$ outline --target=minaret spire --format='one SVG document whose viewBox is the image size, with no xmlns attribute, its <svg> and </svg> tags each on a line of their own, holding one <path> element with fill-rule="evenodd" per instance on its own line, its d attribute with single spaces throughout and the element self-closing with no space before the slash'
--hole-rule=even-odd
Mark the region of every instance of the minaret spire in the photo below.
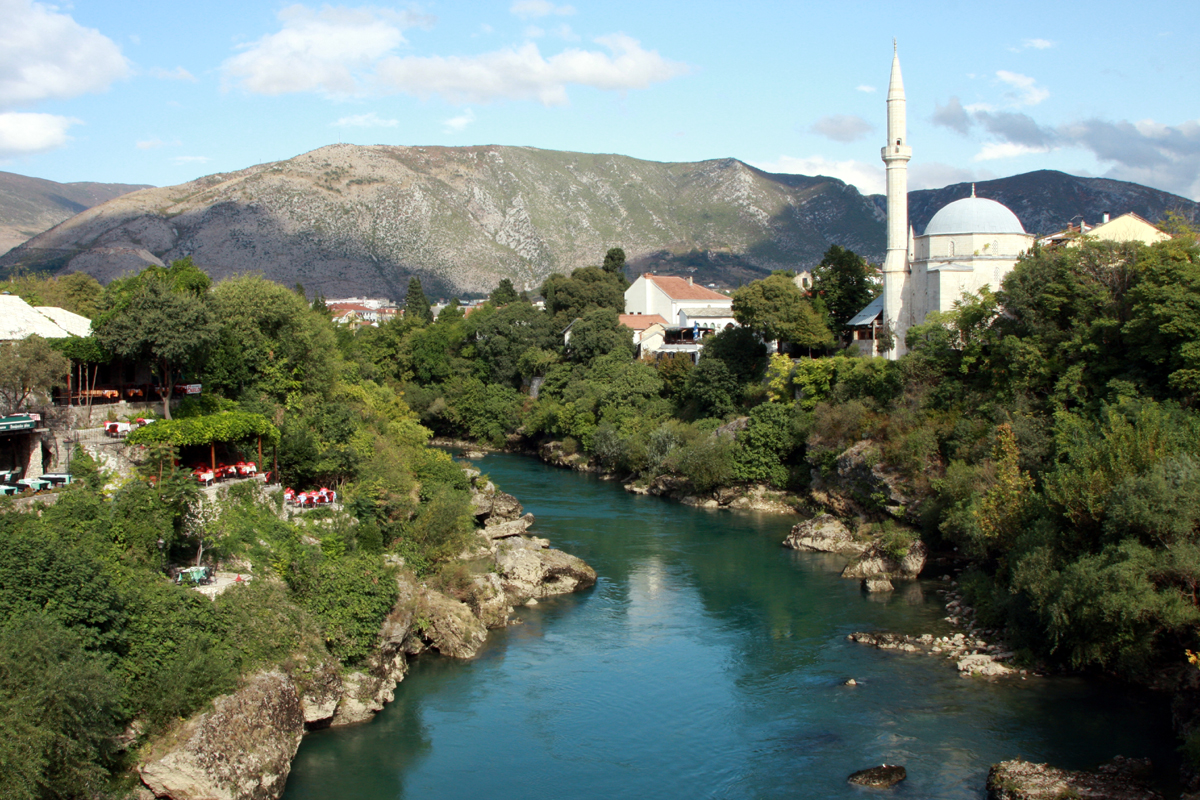
<svg viewBox="0 0 1200 800">
<path fill-rule="evenodd" d="M 881 152 L 886 171 L 887 225 L 887 250 L 883 270 L 884 292 L 884 319 L 895 335 L 896 343 L 888 357 L 895 358 L 904 353 L 903 336 L 909 325 L 907 317 L 910 312 L 907 294 L 909 264 L 908 255 L 907 165 L 912 153 L 906 139 L 906 102 L 896 42 L 894 38 L 894 51 L 887 97 L 887 141 Z"/>
</svg>

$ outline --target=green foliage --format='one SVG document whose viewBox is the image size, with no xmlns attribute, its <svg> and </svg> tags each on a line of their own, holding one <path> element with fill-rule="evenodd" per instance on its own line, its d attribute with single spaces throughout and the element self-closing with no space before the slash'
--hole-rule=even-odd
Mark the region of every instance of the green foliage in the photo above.
<svg viewBox="0 0 1200 800">
<path fill-rule="evenodd" d="M 632 331 L 620 324 L 617 312 L 607 308 L 596 308 L 587 312 L 572 324 L 570 340 L 565 349 L 565 355 L 571 360 L 589 365 L 598 357 L 610 354 L 622 354 L 630 360 L 634 356 L 636 348 L 632 339 Z"/>
<path fill-rule="evenodd" d="M 54 386 L 65 385 L 71 362 L 37 334 L 18 341 L 0 343 L 0 398 L 9 412 L 21 411 L 29 401 L 41 395 L 46 397 Z"/>
<path fill-rule="evenodd" d="M 786 486 L 788 475 L 784 460 L 798 445 L 794 437 L 790 404 L 766 403 L 752 408 L 746 428 L 738 434 L 734 457 L 733 474 L 739 481 L 768 483 L 781 488 Z"/>
<path fill-rule="evenodd" d="M 410 279 L 405 298 L 404 314 L 406 318 L 415 323 L 423 323 L 427 324 L 433 321 L 431 306 L 423 290 L 419 278 L 414 276 Z"/>
<path fill-rule="evenodd" d="M 713 359 L 721 361 L 739 384 L 756 382 L 762 378 L 766 368 L 766 347 L 754 332 L 747 328 L 732 327 L 721 331 L 706 340 L 704 349 L 701 353 L 700 360 Z"/>
<path fill-rule="evenodd" d="M 833 336 L 822 317 L 788 273 L 776 273 L 764 279 L 753 282 L 735 291 L 733 295 L 733 313 L 739 323 L 757 333 L 765 339 L 787 342 L 804 349 L 825 348 L 833 343 Z"/>
<path fill-rule="evenodd" d="M 814 295 L 820 298 L 829 315 L 830 327 L 838 332 L 877 296 L 880 288 L 872 279 L 872 270 L 865 260 L 853 252 L 838 245 L 832 245 L 814 269 L 812 291 Z"/>
<path fill-rule="evenodd" d="M 498 307 L 520 301 L 520 296 L 513 286 L 512 281 L 508 278 L 504 278 L 500 282 L 496 289 L 489 296 L 489 302 Z"/>
<path fill-rule="evenodd" d="M 293 563 L 286 579 L 301 605 L 321 622 L 326 645 L 331 653 L 351 665 L 366 658 L 377 639 L 382 620 L 394 605 L 398 590 L 393 572 L 383 564 L 379 557 L 362 554 L 340 559 L 333 559 L 308 550 L 304 558 Z"/>
<path fill-rule="evenodd" d="M 162 420 L 130 432 L 126 440 L 130 444 L 168 443 L 176 446 L 206 445 L 216 442 L 242 442 L 260 437 L 272 444 L 278 443 L 280 439 L 279 429 L 261 414 L 237 411 L 225 411 L 214 414 L 170 420 Z"/>
<path fill-rule="evenodd" d="M 606 271 L 599 267 L 584 267 L 573 271 L 570 278 L 557 274 L 552 275 L 542 284 L 541 293 L 545 299 L 546 311 L 551 315 L 556 331 L 562 331 L 575 319 L 596 308 L 607 308 L 619 313 L 624 311 L 624 292 L 628 285 L 623 275 Z"/>
<path fill-rule="evenodd" d="M 548 350 L 558 347 L 561 341 L 549 318 L 527 302 L 515 302 L 498 309 L 486 306 L 472 314 L 464 323 L 465 335 L 474 347 L 475 355 L 490 381 L 516 387 L 522 378 L 521 357 L 531 349 Z"/>
</svg>

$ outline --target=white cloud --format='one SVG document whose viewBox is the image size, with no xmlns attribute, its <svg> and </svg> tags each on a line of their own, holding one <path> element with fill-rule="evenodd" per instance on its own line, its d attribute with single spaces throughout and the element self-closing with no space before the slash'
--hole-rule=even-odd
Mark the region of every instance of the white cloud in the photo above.
<svg viewBox="0 0 1200 800">
<path fill-rule="evenodd" d="M 767 172 L 809 175 L 823 175 L 836 178 L 854 186 L 865 195 L 882 193 L 885 189 L 884 167 L 853 160 L 835 161 L 819 156 L 800 158 L 788 156 L 783 156 L 774 162 L 754 164 Z"/>
<path fill-rule="evenodd" d="M 868 85 L 863 84 L 856 87 L 856 91 L 867 93 L 872 93 L 876 91 L 876 87 Z"/>
<path fill-rule="evenodd" d="M 136 141 L 136 147 L 143 150 L 150 149 L 155 149 L 164 146 L 164 142 L 162 140 L 156 138 L 154 139 Z"/>
<path fill-rule="evenodd" d="M 276 95 L 291 92 L 319 90 L 334 96 L 359 93 L 364 74 L 379 59 L 388 54 L 405 41 L 402 31 L 407 28 L 427 24 L 429 20 L 412 12 L 399 13 L 383 9 L 368 8 L 324 7 L 318 12 L 301 5 L 291 5 L 278 14 L 283 29 L 246 46 L 243 52 L 225 61 L 222 68 L 227 79 L 254 93 Z"/>
<path fill-rule="evenodd" d="M 1039 38 L 1024 39 L 1021 46 L 1026 49 L 1036 49 L 1040 50 L 1052 48 L 1057 44 L 1053 41 Z"/>
<path fill-rule="evenodd" d="M 472 109 L 467 108 L 463 113 L 455 117 L 448 119 L 443 122 L 444 129 L 448 132 L 460 132 L 475 121 L 476 117 Z"/>
<path fill-rule="evenodd" d="M 335 127 L 385 127 L 389 128 L 399 126 L 399 121 L 395 119 L 388 119 L 379 117 L 374 111 L 364 114 L 343 117 L 331 124 Z"/>
<path fill-rule="evenodd" d="M 523 33 L 525 39 L 536 39 L 545 36 L 546 31 L 540 27 L 531 25 L 526 27 Z"/>
<path fill-rule="evenodd" d="M 1050 148 L 1043 146 L 1032 146 L 1020 143 L 1008 141 L 990 142 L 984 144 L 972 160 L 977 162 L 1019 157 L 1021 156 L 1048 152 Z"/>
<path fill-rule="evenodd" d="M 557 6 L 547 0 L 518 0 L 509 7 L 511 13 L 524 19 L 543 17 L 553 15 L 563 16 L 576 14 L 576 10 L 573 6 L 567 5 Z"/>
<path fill-rule="evenodd" d="M 873 125 L 865 119 L 856 115 L 830 115 L 820 119 L 810 127 L 811 131 L 832 140 L 845 143 L 853 142 L 863 138 L 874 129 Z"/>
<path fill-rule="evenodd" d="M 910 165 L 909 174 L 909 190 L 940 188 L 957 183 L 991 180 L 997 176 L 992 171 L 984 169 L 965 169 L 957 166 L 936 162 L 919 162 L 915 161 Z"/>
<path fill-rule="evenodd" d="M 643 49 L 636 40 L 621 34 L 596 38 L 596 42 L 609 49 L 609 53 L 571 48 L 545 59 L 534 43 L 473 56 L 388 57 L 379 64 L 378 77 L 387 88 L 423 97 L 439 94 L 454 102 L 487 102 L 499 99 L 537 99 L 547 106 L 567 103 L 567 86 L 574 84 L 605 90 L 639 89 L 688 73 L 690 66 L 667 60 L 654 51 Z"/>
<path fill-rule="evenodd" d="M 70 139 L 66 132 L 72 125 L 81 123 L 77 119 L 42 113 L 0 113 L 0 158 L 44 152 L 64 145 Z"/>
<path fill-rule="evenodd" d="M 562 23 L 550 33 L 556 37 L 565 41 L 578 41 L 582 38 L 574 32 L 570 25 L 566 23 Z"/>
<path fill-rule="evenodd" d="M 28 104 L 47 99 L 71 97 L 86 93 L 103 91 L 114 81 L 129 75 L 130 67 L 117 44 L 94 29 L 85 28 L 53 7 L 26 0 L 0 0 L 0 103 L 0 107 Z"/>
<path fill-rule="evenodd" d="M 180 65 L 173 70 L 169 70 L 159 67 L 152 68 L 149 73 L 153 77 L 165 80 L 174 80 L 179 81 L 198 82 L 196 78 L 187 70 Z"/>
<path fill-rule="evenodd" d="M 1044 88 L 1037 86 L 1035 79 L 1018 73 L 1014 73 L 1006 70 L 1000 70 L 995 73 L 1000 81 L 1012 87 L 1015 91 L 1008 94 L 1021 105 L 1036 105 L 1044 101 L 1050 96 L 1050 92 Z"/>
</svg>

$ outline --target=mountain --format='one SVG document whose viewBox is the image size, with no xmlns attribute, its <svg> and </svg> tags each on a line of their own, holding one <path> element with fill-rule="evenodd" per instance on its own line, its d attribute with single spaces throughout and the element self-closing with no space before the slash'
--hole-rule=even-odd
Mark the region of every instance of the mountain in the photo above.
<svg viewBox="0 0 1200 800">
<path fill-rule="evenodd" d="M 85 271 L 105 281 L 145 266 L 188 256 L 215 278 L 251 272 L 331 297 L 368 294 L 402 298 L 410 276 L 417 275 L 431 296 L 489 292 L 506 276 L 518 286 L 535 290 L 549 274 L 600 263 L 608 247 L 624 247 L 631 270 L 686 273 L 701 282 L 733 287 L 776 270 L 812 266 L 835 243 L 879 262 L 884 254 L 884 203 L 834 178 L 765 173 L 732 158 L 681 164 L 652 162 L 615 155 L 599 155 L 499 146 L 453 148 L 333 145 L 283 161 L 121 196 L 82 212 L 0 257 L 0 270 Z M 1005 202 L 1034 233 L 1061 228 L 1077 214 L 1098 221 L 1102 213 L 1133 211 L 1153 221 L 1172 208 L 1196 218 L 1197 203 L 1138 185 L 1045 171 L 977 184 L 978 194 Z M 911 216 L 919 233 L 937 208 L 970 192 L 968 184 L 910 193 Z"/>
<path fill-rule="evenodd" d="M 0 171 L 0 255 L 23 242 L 82 211 L 119 196 L 148 187 L 135 185 L 82 182 L 64 184 Z"/>
<path fill-rule="evenodd" d="M 1077 223 L 1079 217 L 1091 224 L 1099 223 L 1106 212 L 1114 217 L 1131 211 L 1152 222 L 1162 220 L 1168 211 L 1174 211 L 1194 221 L 1200 218 L 1200 204 L 1179 196 L 1133 183 L 1101 178 L 1083 178 L 1052 170 L 1042 170 L 996 180 L 955 184 L 935 190 L 917 190 L 909 193 L 909 218 L 916 232 L 922 232 L 934 214 L 950 202 L 970 196 L 974 184 L 977 196 L 999 201 L 1013 211 L 1028 232 L 1041 235 L 1063 230 L 1071 220 Z M 886 212 L 886 197 L 872 194 L 871 199 L 880 210 Z"/>
<path fill-rule="evenodd" d="M 105 281 L 157 259 L 165 261 L 189 255 L 214 277 L 256 271 L 287 285 L 298 283 L 329 296 L 366 293 L 402 297 L 411 274 L 419 276 L 428 293 L 488 292 L 507 276 L 519 287 L 537 288 L 547 275 L 601 262 L 608 247 L 624 247 L 634 267 L 687 268 L 701 281 L 720 273 L 735 283 L 816 261 L 834 243 L 878 257 L 883 251 L 883 226 L 878 212 L 857 190 L 833 178 L 767 174 L 733 159 L 688 163 L 658 163 L 623 157 L 495 146 L 451 148 L 333 145 L 284 161 L 120 197 L 79 214 L 0 258 L 0 267 L 42 270 L 83 270 Z"/>
</svg>

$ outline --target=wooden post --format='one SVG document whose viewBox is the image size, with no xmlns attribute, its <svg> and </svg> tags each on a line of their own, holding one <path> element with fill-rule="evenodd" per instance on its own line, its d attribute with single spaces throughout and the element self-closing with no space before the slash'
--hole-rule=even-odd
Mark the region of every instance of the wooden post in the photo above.
<svg viewBox="0 0 1200 800">
<path fill-rule="evenodd" d="M 210 446 L 211 466 L 215 474 L 216 463 L 215 462 L 215 443 L 210 442 Z"/>
<path fill-rule="evenodd" d="M 256 466 L 261 470 L 263 465 L 262 456 L 262 445 L 261 434 L 258 438 L 258 461 Z"/>
</svg>

